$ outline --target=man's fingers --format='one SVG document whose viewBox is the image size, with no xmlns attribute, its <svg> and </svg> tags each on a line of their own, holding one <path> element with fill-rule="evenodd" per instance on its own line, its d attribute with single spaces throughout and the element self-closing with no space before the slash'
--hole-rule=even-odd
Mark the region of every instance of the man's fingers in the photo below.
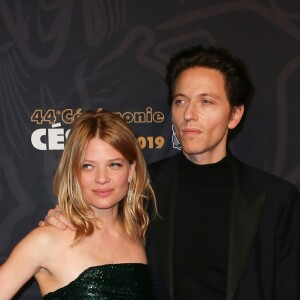
<svg viewBox="0 0 300 300">
<path fill-rule="evenodd" d="M 56 207 L 52 213 L 52 215 L 49 215 L 48 213 L 48 218 L 46 222 L 57 227 L 58 228 L 64 230 L 67 228 L 71 229 L 72 230 L 76 230 L 76 229 L 69 221 L 61 211 L 59 211 L 57 207 Z"/>
<path fill-rule="evenodd" d="M 61 230 L 65 230 L 68 228 L 72 230 L 76 230 L 76 228 L 72 225 L 61 211 L 60 211 L 58 206 L 57 205 L 54 209 L 52 208 L 48 210 L 48 213 L 44 221 L 40 221 L 39 224 L 39 226 L 43 227 L 41 226 L 51 225 Z"/>
<path fill-rule="evenodd" d="M 43 227 L 47 225 L 46 224 L 45 221 L 39 221 L 38 225 L 39 227 Z"/>
<path fill-rule="evenodd" d="M 61 213 L 57 214 L 53 215 L 55 216 L 50 216 L 48 215 L 45 219 L 46 226 L 47 225 L 51 225 L 61 230 L 65 230 L 67 227 L 67 225 L 65 223 L 66 219 L 63 217 Z"/>
</svg>

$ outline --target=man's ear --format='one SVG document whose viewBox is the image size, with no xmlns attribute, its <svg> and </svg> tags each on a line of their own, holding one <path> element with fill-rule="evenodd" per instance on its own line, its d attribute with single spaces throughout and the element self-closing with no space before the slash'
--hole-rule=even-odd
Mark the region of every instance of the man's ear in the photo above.
<svg viewBox="0 0 300 300">
<path fill-rule="evenodd" d="M 235 106 L 232 110 L 231 115 L 231 117 L 228 124 L 228 128 L 230 129 L 234 129 L 240 122 L 243 116 L 244 112 L 244 106 L 243 104 L 239 106 Z"/>
</svg>

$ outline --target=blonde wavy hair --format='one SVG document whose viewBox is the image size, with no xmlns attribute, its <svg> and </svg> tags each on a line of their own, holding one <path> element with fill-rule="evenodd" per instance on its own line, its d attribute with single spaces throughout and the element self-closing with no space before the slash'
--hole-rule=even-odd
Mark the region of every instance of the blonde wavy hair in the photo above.
<svg viewBox="0 0 300 300">
<path fill-rule="evenodd" d="M 82 168 L 86 148 L 88 143 L 92 138 L 97 137 L 110 145 L 118 151 L 128 160 L 129 164 L 136 163 L 134 174 L 130 184 L 133 192 L 132 203 L 127 202 L 127 195 L 120 201 L 118 213 L 125 230 L 129 237 L 133 239 L 139 239 L 145 242 L 146 231 L 149 223 L 149 216 L 147 210 L 150 201 L 152 205 L 152 211 L 156 212 L 156 205 L 154 192 L 151 186 L 145 160 L 141 151 L 140 146 L 134 134 L 126 122 L 119 116 L 113 113 L 101 111 L 102 112 L 84 112 L 74 121 L 54 177 L 53 186 L 54 192 L 58 199 L 58 204 L 61 210 L 76 229 L 75 241 L 79 241 L 92 234 L 96 226 L 96 218 L 93 211 L 82 195 L 79 180 Z"/>
</svg>

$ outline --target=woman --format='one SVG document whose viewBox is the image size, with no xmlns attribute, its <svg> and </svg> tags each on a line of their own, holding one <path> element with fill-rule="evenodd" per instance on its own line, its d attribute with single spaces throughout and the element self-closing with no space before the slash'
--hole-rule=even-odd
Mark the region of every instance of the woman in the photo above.
<svg viewBox="0 0 300 300">
<path fill-rule="evenodd" d="M 51 226 L 36 228 L 17 245 L 10 256 L 0 269 L 0 291 L 1 299 L 11 299 L 24 283 L 34 276 L 38 283 L 44 299 L 153 299 L 153 288 L 150 278 L 144 246 L 146 232 L 149 220 L 147 212 L 148 199 L 154 199 L 153 191 L 150 185 L 145 161 L 132 131 L 122 118 L 110 112 L 85 112 L 73 124 L 54 178 L 54 192 L 58 199 L 59 208 L 71 223 L 74 229 L 59 230 Z M 155 200 L 151 200 L 155 208 Z"/>
</svg>

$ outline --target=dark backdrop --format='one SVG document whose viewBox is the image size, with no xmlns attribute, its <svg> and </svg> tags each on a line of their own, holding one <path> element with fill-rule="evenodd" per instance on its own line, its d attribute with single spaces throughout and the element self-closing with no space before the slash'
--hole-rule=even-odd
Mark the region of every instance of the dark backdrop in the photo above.
<svg viewBox="0 0 300 300">
<path fill-rule="evenodd" d="M 183 48 L 195 44 L 214 45 L 226 47 L 247 62 L 257 91 L 245 123 L 240 135 L 232 141 L 231 149 L 242 161 L 285 178 L 300 187 L 300 92 L 300 2 L 296 0 L 253 0 L 245 1 L 209 0 L 73 0 L 0 0 L 0 179 L 0 264 L 4 261 L 15 244 L 34 227 L 56 201 L 52 193 L 52 179 L 71 122 L 82 110 L 103 108 L 121 114 L 132 127 L 140 142 L 148 163 L 174 154 L 177 150 L 172 148 L 171 133 L 171 121 L 166 101 L 166 88 L 163 81 L 164 67 L 170 55 Z M 17 299 L 40 299 L 38 288 L 35 283 L 30 282 L 22 291 Z"/>
</svg>

